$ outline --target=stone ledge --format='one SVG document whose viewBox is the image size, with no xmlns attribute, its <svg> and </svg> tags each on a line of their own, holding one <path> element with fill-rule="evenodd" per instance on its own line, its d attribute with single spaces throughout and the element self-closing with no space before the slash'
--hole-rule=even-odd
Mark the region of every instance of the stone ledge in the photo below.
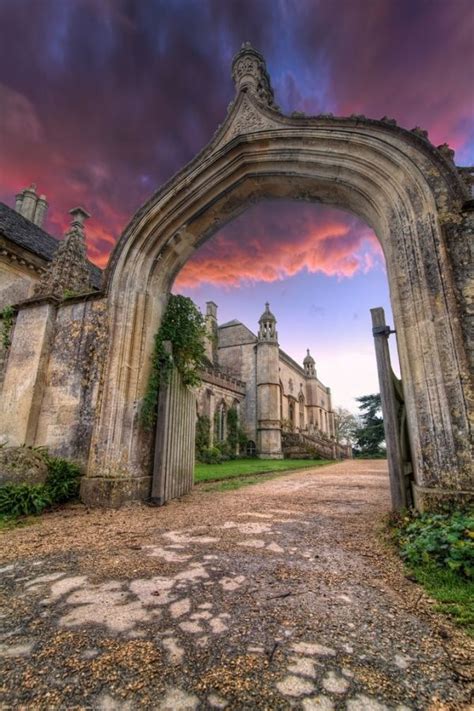
<svg viewBox="0 0 474 711">
<path fill-rule="evenodd" d="M 453 508 L 460 505 L 474 505 L 474 491 L 433 488 L 419 486 L 414 483 L 413 488 L 414 500 L 416 509 L 422 512 L 427 511 L 434 512 L 439 511 L 443 511 L 446 507 Z"/>
<path fill-rule="evenodd" d="M 118 508 L 124 504 L 133 501 L 143 501 L 149 499 L 151 488 L 151 477 L 121 478 L 85 477 L 81 480 L 80 497 L 83 503 L 91 507 Z"/>
</svg>

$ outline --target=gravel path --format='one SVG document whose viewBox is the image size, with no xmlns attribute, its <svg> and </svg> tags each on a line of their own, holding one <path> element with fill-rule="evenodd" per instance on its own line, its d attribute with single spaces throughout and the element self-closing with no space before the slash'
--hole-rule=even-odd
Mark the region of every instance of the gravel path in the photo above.
<svg viewBox="0 0 474 711">
<path fill-rule="evenodd" d="M 385 461 L 358 461 L 295 473 L 225 494 L 199 490 L 160 509 L 137 505 L 118 511 L 88 511 L 79 505 L 45 516 L 35 525 L 2 534 L 2 570 L 3 636 L 0 648 L 2 667 L 1 709 L 152 709 L 175 711 L 201 709 L 279 709 L 373 711 L 416 709 L 447 710 L 468 708 L 469 640 L 433 611 L 433 605 L 418 586 L 403 577 L 402 566 L 379 534 L 388 508 L 388 485 Z"/>
</svg>

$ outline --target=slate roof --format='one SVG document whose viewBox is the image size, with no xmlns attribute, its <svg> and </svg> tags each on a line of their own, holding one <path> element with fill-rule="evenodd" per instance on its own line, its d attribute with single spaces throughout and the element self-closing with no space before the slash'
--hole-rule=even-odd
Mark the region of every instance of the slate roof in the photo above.
<svg viewBox="0 0 474 711">
<path fill-rule="evenodd" d="M 236 319 L 233 319 L 233 320 L 226 322 L 225 323 L 218 326 L 218 328 L 224 328 L 232 326 L 240 325 L 244 325 L 242 322 Z"/>
<path fill-rule="evenodd" d="M 0 233 L 5 237 L 12 242 L 34 254 L 48 261 L 51 261 L 60 241 L 5 204 L 0 201 Z M 88 260 L 91 282 L 96 289 L 100 289 L 102 282 L 102 270 Z"/>
</svg>

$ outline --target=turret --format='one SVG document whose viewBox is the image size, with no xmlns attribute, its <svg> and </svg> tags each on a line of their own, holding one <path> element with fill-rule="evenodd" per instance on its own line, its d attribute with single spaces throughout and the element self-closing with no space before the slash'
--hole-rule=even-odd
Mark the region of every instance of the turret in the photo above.
<svg viewBox="0 0 474 711">
<path fill-rule="evenodd" d="M 311 356 L 309 348 L 307 349 L 307 355 L 304 360 L 303 363 L 305 375 L 308 378 L 316 378 L 315 359 Z"/>
<path fill-rule="evenodd" d="M 282 459 L 281 438 L 280 392 L 279 371 L 279 348 L 276 327 L 276 317 L 271 313 L 268 302 L 264 312 L 259 320 L 259 328 L 258 339 L 256 347 L 257 373 L 256 383 L 257 387 L 257 423 L 258 453 L 261 458 Z"/>
</svg>

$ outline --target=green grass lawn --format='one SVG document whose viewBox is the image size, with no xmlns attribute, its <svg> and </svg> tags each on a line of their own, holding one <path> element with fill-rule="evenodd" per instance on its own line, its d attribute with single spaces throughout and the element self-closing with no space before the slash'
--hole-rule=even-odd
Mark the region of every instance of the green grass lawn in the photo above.
<svg viewBox="0 0 474 711">
<path fill-rule="evenodd" d="M 335 462 L 327 460 L 275 460 L 253 459 L 229 460 L 218 464 L 205 464 L 197 463 L 195 467 L 195 483 L 218 481 L 247 477 L 258 474 L 283 472 L 296 469 L 321 467 Z M 261 479 L 257 477 L 254 482 L 248 483 L 255 483 Z"/>
</svg>

